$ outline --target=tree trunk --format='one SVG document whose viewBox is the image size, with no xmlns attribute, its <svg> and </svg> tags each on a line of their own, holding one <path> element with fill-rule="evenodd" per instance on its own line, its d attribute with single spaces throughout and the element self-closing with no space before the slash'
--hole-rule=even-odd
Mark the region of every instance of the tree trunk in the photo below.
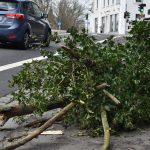
<svg viewBox="0 0 150 150">
<path fill-rule="evenodd" d="M 27 105 L 28 106 L 22 105 L 17 105 L 15 106 L 1 107 L 0 110 L 0 114 L 1 118 L 0 120 L 2 121 L 1 126 L 3 126 L 8 120 L 9 119 L 13 117 L 18 116 L 27 115 L 33 113 L 35 110 L 35 108 L 31 106 Z M 58 108 L 62 108 L 64 106 L 64 102 L 63 101 L 59 101 L 61 102 L 52 103 L 47 106 L 47 111 L 52 110 Z"/>
</svg>

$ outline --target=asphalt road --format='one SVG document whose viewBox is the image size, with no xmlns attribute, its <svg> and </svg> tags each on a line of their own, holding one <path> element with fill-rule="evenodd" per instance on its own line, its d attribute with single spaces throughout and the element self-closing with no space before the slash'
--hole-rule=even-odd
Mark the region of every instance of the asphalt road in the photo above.
<svg viewBox="0 0 150 150">
<path fill-rule="evenodd" d="M 40 51 L 40 49 L 36 47 L 31 49 L 25 50 L 21 50 L 17 49 L 14 45 L 0 45 L 0 97 L 4 97 L 5 95 L 9 94 L 13 91 L 17 89 L 15 88 L 13 89 L 8 87 L 8 80 L 11 80 L 13 74 L 14 75 L 21 70 L 21 66 L 19 67 L 14 67 L 10 69 L 7 69 L 3 71 L 1 71 L 1 67 L 6 65 L 11 64 L 25 60 L 35 58 L 41 56 Z M 60 45 L 53 43 L 55 42 L 51 42 L 51 45 L 47 48 L 44 50 L 52 51 L 56 51 L 59 46 Z M 102 41 L 109 37 L 111 35 L 93 35 L 96 39 L 98 41 Z M 64 38 L 66 36 L 68 36 L 68 34 L 61 34 L 61 37 Z"/>
<path fill-rule="evenodd" d="M 10 64 L 11 64 L 25 60 L 35 58 L 41 56 L 40 51 L 40 49 L 35 47 L 34 49 L 22 50 L 17 49 L 14 45 L 10 45 L 4 46 L 5 45 L 0 45 L 0 69 L 3 66 Z M 14 67 L 10 69 L 7 69 L 3 71 L 0 70 L 0 97 L 2 97 L 8 94 L 12 91 L 16 90 L 16 88 L 13 89 L 8 87 L 8 80 L 11 80 L 12 76 L 13 75 L 17 74 L 17 72 L 21 70 L 21 66 L 19 67 Z M 45 48 L 45 50 L 52 51 L 56 51 L 59 46 L 60 45 L 53 43 L 55 42 L 51 42 L 51 45 L 47 48 Z"/>
</svg>

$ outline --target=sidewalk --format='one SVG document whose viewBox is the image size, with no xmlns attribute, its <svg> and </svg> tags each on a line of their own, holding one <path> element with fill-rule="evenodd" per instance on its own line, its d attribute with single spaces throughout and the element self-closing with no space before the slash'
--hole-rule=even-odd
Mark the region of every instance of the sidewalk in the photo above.
<svg viewBox="0 0 150 150">
<path fill-rule="evenodd" d="M 64 134 L 60 135 L 40 135 L 36 138 L 24 145 L 24 146 L 17 148 L 17 150 L 100 150 L 103 143 L 103 136 L 101 137 L 93 138 L 86 135 L 86 132 L 82 131 L 77 128 L 73 127 L 68 127 L 67 129 L 60 124 L 54 124 L 53 126 L 48 129 L 49 130 L 54 130 L 52 131 L 60 130 L 64 132 Z M 137 131 L 123 133 L 119 134 L 116 136 L 111 136 L 111 146 L 110 150 L 150 150 L 150 126 L 140 129 L 135 130 Z M 11 137 L 16 137 L 21 135 L 27 132 L 36 129 L 30 129 L 26 128 L 25 129 L 23 125 L 27 122 L 23 122 L 25 123 L 19 125 L 15 123 L 11 118 L 4 126 L 0 128 L 0 147 L 4 147 L 2 146 L 10 143 L 8 142 L 3 142 L 3 139 L 7 139 Z M 8 95 L 5 97 L 0 98 L 0 105 L 4 105 L 10 102 L 10 95 Z M 28 121 L 36 118 L 30 115 Z M 47 113 L 48 117 L 52 115 L 52 113 Z M 10 105 L 14 104 L 13 105 L 17 102 L 14 102 Z"/>
</svg>

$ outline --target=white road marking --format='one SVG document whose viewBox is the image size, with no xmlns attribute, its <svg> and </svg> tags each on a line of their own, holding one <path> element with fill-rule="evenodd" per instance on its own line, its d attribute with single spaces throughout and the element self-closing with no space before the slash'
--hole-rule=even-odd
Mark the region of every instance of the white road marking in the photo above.
<svg viewBox="0 0 150 150">
<path fill-rule="evenodd" d="M 10 64 L 4 65 L 5 66 L 0 66 L 0 72 L 14 68 L 21 66 L 26 63 L 31 63 L 32 61 L 39 60 L 37 61 L 43 60 L 48 58 L 46 57 L 41 56 L 39 57 L 33 58 L 21 61 Z M 57 51 L 54 55 L 55 56 L 59 55 Z"/>
<path fill-rule="evenodd" d="M 42 57 L 38 57 L 30 59 L 25 60 L 18 62 L 14 62 L 16 63 L 9 64 L 2 66 L 0 66 L 0 72 L 10 69 L 21 66 L 26 63 L 30 63 L 34 60 L 40 60 L 47 59 L 45 57 L 41 56 Z"/>
<path fill-rule="evenodd" d="M 21 66 L 25 63 L 30 63 L 35 60 L 43 60 L 47 58 L 47 57 L 40 56 L 40 57 L 33 58 L 25 60 L 18 62 L 16 62 L 11 64 L 3 65 L 5 66 L 0 66 L 0 72 L 10 69 L 15 68 Z M 102 43 L 106 40 L 107 40 L 106 38 L 105 40 L 101 40 L 96 42 L 97 43 Z M 113 39 L 115 39 L 120 37 L 122 36 L 117 36 L 113 37 Z M 54 55 L 55 56 L 59 55 L 57 51 Z"/>
</svg>

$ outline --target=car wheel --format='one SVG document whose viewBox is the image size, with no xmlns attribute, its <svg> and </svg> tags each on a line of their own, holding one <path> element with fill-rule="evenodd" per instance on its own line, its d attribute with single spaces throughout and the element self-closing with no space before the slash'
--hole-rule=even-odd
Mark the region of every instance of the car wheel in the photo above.
<svg viewBox="0 0 150 150">
<path fill-rule="evenodd" d="M 51 37 L 51 32 L 49 30 L 48 33 L 47 33 L 43 42 L 43 46 L 46 47 L 48 47 L 50 45 Z"/>
<path fill-rule="evenodd" d="M 25 50 L 29 48 L 30 36 L 29 32 L 25 32 L 22 40 L 19 44 L 19 46 L 20 48 Z"/>
</svg>

